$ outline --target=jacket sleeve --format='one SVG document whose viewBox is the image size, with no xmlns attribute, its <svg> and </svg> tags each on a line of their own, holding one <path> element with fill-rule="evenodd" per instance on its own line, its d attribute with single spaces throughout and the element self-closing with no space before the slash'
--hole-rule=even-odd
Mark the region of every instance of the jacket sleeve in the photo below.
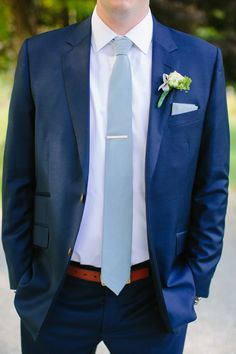
<svg viewBox="0 0 236 354">
<path fill-rule="evenodd" d="M 215 64 L 211 85 L 211 89 L 207 107 L 199 157 L 192 197 L 190 232 L 188 247 L 188 262 L 192 270 L 195 282 L 197 296 L 208 297 L 210 284 L 212 278 L 222 253 L 225 222 L 225 216 L 227 207 L 228 193 L 229 157 L 229 147 L 230 143 L 224 72 L 221 50 L 217 49 Z"/>
<path fill-rule="evenodd" d="M 9 110 L 8 123 L 4 154 L 2 182 L 2 240 L 8 266 L 10 285 L 11 289 L 17 288 L 18 282 L 26 270 L 31 266 L 32 250 L 32 239 L 33 201 L 35 183 L 34 162 L 34 104 L 30 86 L 30 81 L 28 51 L 28 40 L 25 40 L 19 53 L 15 75 Z"/>
</svg>

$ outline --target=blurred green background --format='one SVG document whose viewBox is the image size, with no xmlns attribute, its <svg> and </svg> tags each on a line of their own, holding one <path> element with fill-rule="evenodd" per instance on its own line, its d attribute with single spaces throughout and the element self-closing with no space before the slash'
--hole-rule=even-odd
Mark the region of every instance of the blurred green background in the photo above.
<svg viewBox="0 0 236 354">
<path fill-rule="evenodd" d="M 12 86 L 17 54 L 22 42 L 25 38 L 51 29 L 58 28 L 74 23 L 83 19 L 90 15 L 96 1 L 94 0 L 0 0 L 0 173 L 2 169 L 3 152 L 7 122 L 7 118 L 9 102 Z M 151 3 L 151 9 L 159 21 L 175 28 L 201 37 L 220 47 L 223 52 L 227 85 L 227 92 L 231 134 L 231 165 L 230 180 L 231 188 L 236 188 L 236 72 L 236 67 L 235 63 L 236 53 L 236 0 L 230 0 L 224 1 L 220 0 L 153 0 Z M 0 189 L 1 187 L 1 177 L 0 179 Z"/>
</svg>

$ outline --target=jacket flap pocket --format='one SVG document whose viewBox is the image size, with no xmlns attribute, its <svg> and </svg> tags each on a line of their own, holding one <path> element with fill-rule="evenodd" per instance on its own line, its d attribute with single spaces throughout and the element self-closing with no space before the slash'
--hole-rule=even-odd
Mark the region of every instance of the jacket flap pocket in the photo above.
<svg viewBox="0 0 236 354">
<path fill-rule="evenodd" d="M 176 235 L 176 255 L 180 254 L 184 249 L 186 244 L 187 234 L 188 236 L 188 230 L 183 230 L 185 231 L 177 232 Z"/>
<path fill-rule="evenodd" d="M 39 247 L 44 248 L 48 248 L 49 238 L 49 229 L 48 227 L 35 224 L 34 223 L 33 232 L 33 244 Z"/>
</svg>

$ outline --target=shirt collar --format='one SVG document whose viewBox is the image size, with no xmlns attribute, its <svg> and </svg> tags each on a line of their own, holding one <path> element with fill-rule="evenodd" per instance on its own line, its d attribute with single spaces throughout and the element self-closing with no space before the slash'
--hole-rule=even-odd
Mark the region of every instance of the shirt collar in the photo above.
<svg viewBox="0 0 236 354">
<path fill-rule="evenodd" d="M 147 55 L 152 38 L 153 25 L 153 21 L 150 9 L 148 13 L 140 23 L 139 23 L 128 32 L 124 35 L 127 37 L 143 52 Z M 95 6 L 92 16 L 92 37 L 91 41 L 93 47 L 96 52 L 100 50 L 109 43 L 109 42 L 118 35 L 114 31 L 104 23 L 98 15 Z M 145 36 L 143 35 L 145 32 Z"/>
</svg>

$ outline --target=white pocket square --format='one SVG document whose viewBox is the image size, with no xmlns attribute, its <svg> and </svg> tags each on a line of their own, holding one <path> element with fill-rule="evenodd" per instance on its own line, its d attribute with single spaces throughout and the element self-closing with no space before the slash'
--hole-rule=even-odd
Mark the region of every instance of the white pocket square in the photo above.
<svg viewBox="0 0 236 354">
<path fill-rule="evenodd" d="M 172 103 L 172 106 L 171 115 L 176 115 L 184 113 L 192 112 L 193 111 L 198 110 L 199 107 L 198 106 L 194 104 L 180 103 Z"/>
</svg>

